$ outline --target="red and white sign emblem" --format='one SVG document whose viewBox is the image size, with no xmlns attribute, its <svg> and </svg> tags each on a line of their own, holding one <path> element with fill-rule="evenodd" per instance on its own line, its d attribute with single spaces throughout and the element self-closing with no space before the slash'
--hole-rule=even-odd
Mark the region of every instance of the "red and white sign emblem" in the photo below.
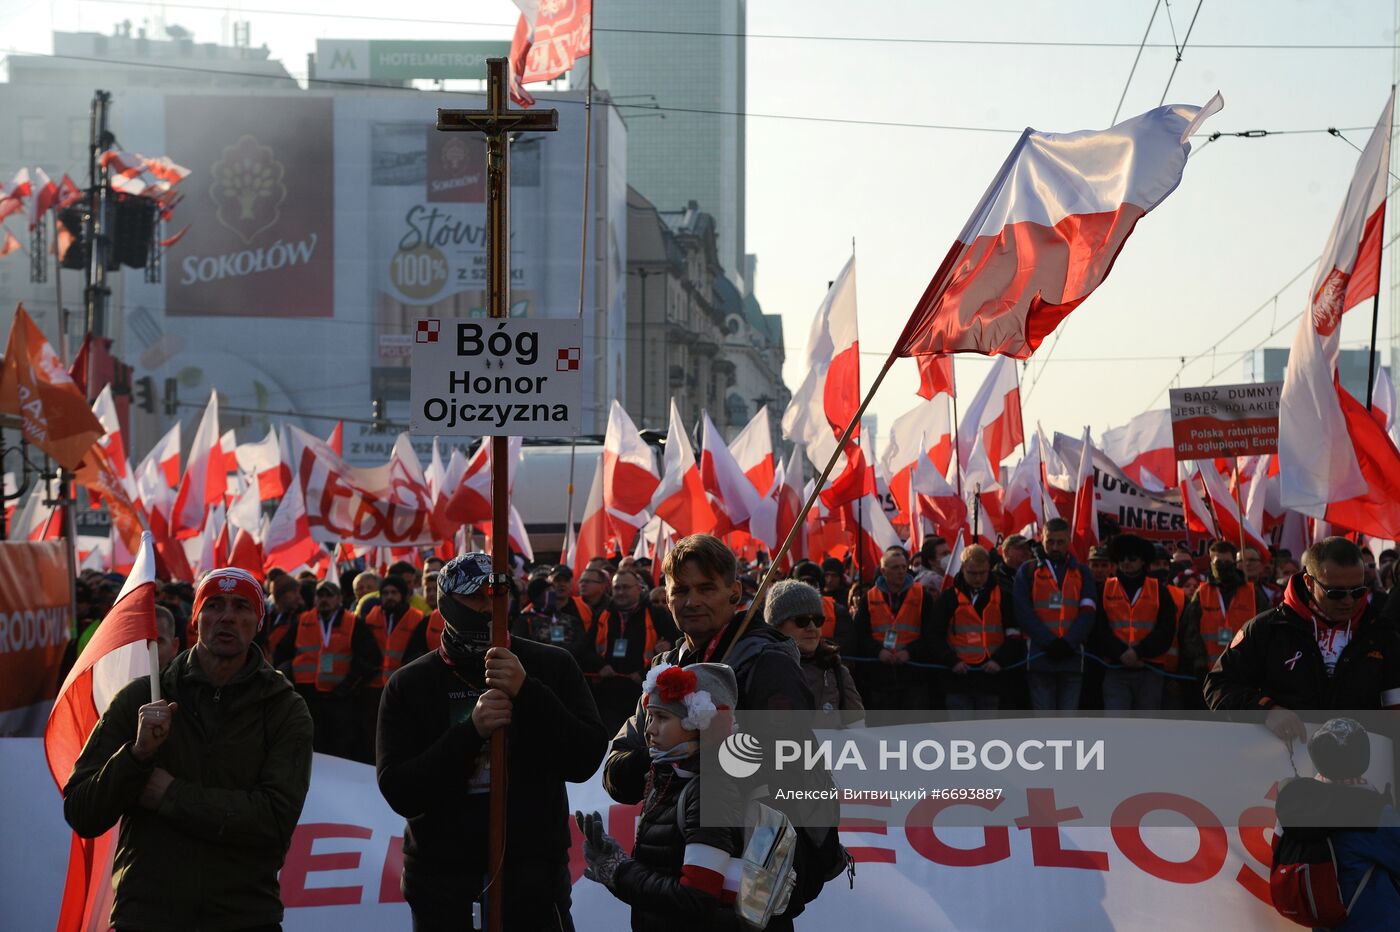
<svg viewBox="0 0 1400 932">
<path fill-rule="evenodd" d="M 559 348 L 556 370 L 561 372 L 570 371 L 576 371 L 580 368 L 581 348 L 577 347 Z"/>
<path fill-rule="evenodd" d="M 416 343 L 437 343 L 440 331 L 440 320 L 436 319 L 426 319 L 417 321 L 417 328 L 415 338 Z"/>
</svg>

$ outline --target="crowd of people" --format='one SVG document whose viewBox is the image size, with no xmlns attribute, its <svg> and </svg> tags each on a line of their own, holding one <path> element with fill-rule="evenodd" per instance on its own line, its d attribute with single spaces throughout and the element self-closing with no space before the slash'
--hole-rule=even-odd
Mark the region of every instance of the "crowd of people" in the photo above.
<svg viewBox="0 0 1400 932">
<path fill-rule="evenodd" d="M 1018 535 L 952 555 L 945 540 L 931 539 L 916 553 L 890 547 L 870 581 L 844 560 L 799 561 L 748 616 L 767 565 L 742 563 L 720 539 L 700 534 L 679 541 L 659 567 L 644 559 L 593 560 L 576 575 L 565 565 L 541 565 L 503 583 L 484 553 L 345 573 L 336 581 L 276 572 L 259 581 L 239 569 L 217 570 L 195 588 L 167 584 L 158 591 L 159 651 L 172 701 L 141 704 L 141 681 L 121 693 L 89 742 L 65 793 L 68 820 L 83 833 L 100 832 L 124 811 L 140 814 L 123 828 L 123 844 L 165 843 L 172 832 L 194 831 L 201 856 L 231 827 L 264 847 L 267 859 L 286 841 L 309 779 L 309 749 L 375 764 L 381 793 L 406 820 L 402 886 L 419 930 L 454 929 L 484 901 L 491 734 L 511 728 L 506 910 L 532 928 L 571 929 L 566 783 L 586 780 L 602 767 L 605 790 L 619 803 L 642 803 L 637 845 L 630 854 L 609 837 L 601 815 L 577 813 L 589 875 L 634 908 L 634 928 L 722 928 L 725 866 L 740 856 L 740 836 L 704 830 L 684 786 L 698 775 L 698 735 L 711 726 L 714 712 L 813 710 L 846 727 L 886 710 L 1256 709 L 1280 738 L 1307 740 L 1300 715 L 1315 710 L 1400 708 L 1400 626 L 1384 585 L 1393 577 L 1394 551 L 1376 561 L 1349 539 L 1327 537 L 1302 554 L 1241 552 L 1227 540 L 1210 543 L 1205 564 L 1124 533 L 1078 559 L 1070 552 L 1070 526 L 1055 518 L 1032 540 Z M 782 930 L 848 865 L 833 828 L 799 835 L 795 894 L 767 927 Z M 247 794 L 197 785 L 200 742 L 213 739 Z M 113 578 L 87 576 L 78 584 L 85 642 L 115 594 Z M 237 720 L 268 728 L 270 715 L 282 736 L 240 756 L 214 736 Z M 137 871 L 114 911 L 150 928 L 152 882 Z M 266 862 L 247 869 L 249 916 L 270 917 Z M 508 647 L 491 647 L 493 584 L 509 587 Z M 181 906 L 186 916 L 216 906 L 202 893 Z M 216 802 L 226 808 L 194 816 L 192 807 Z M 443 773 L 462 773 L 459 785 L 445 786 Z M 262 812 L 267 826 L 245 824 Z"/>
</svg>

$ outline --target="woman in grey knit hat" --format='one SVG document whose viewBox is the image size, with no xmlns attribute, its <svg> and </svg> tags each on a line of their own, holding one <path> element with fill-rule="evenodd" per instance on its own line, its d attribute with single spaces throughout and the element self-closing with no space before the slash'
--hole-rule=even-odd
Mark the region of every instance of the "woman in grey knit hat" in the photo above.
<svg viewBox="0 0 1400 932">
<path fill-rule="evenodd" d="M 793 580 L 782 580 L 769 587 L 764 612 L 765 621 L 772 627 L 795 640 L 800 652 L 802 669 L 815 699 L 815 706 L 818 711 L 839 712 L 842 725 L 850 726 L 864 719 L 864 706 L 850 673 L 841 661 L 840 652 L 835 642 L 822 637 L 821 630 L 825 619 L 821 592 L 804 582 Z"/>
</svg>

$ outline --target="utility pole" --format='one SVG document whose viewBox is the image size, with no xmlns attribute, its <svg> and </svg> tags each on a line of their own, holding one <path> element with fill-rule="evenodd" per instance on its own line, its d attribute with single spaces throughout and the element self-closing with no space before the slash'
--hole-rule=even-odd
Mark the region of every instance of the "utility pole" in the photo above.
<svg viewBox="0 0 1400 932">
<path fill-rule="evenodd" d="M 110 289 L 106 283 L 108 237 L 106 212 L 108 199 L 107 172 L 101 164 L 101 154 L 111 145 L 111 136 L 107 128 L 111 96 L 109 92 L 96 90 L 90 112 L 89 185 L 89 214 L 85 239 L 89 250 L 85 276 L 85 320 L 87 333 L 94 342 L 105 334 L 107 305 Z M 96 396 L 93 374 L 94 354 L 90 345 L 88 356 L 86 387 L 89 400 Z"/>
</svg>

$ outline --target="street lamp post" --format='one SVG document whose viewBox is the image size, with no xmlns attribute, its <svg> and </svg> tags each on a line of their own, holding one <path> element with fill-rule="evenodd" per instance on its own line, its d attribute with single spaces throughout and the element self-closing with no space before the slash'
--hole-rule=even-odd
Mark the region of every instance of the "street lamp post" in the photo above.
<svg viewBox="0 0 1400 932">
<path fill-rule="evenodd" d="M 641 418 L 645 427 L 648 413 L 647 404 L 647 357 L 649 348 L 647 342 L 647 292 L 646 283 L 649 272 L 645 267 L 638 267 L 637 273 L 641 281 L 641 383 L 640 399 L 641 403 Z"/>
</svg>

